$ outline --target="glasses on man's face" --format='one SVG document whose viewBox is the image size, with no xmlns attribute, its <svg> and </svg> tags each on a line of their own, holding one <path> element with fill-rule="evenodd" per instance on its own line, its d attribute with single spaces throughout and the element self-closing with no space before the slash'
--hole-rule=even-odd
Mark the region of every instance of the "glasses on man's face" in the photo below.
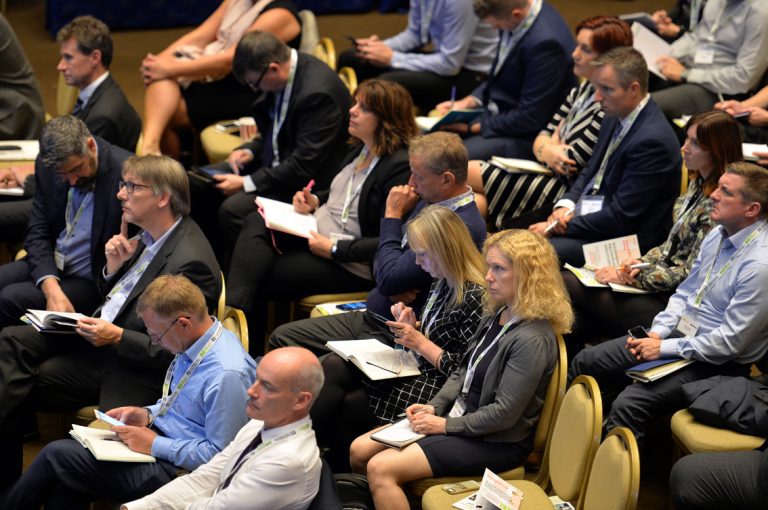
<svg viewBox="0 0 768 510">
<path fill-rule="evenodd" d="M 127 193 L 132 195 L 136 190 L 137 188 L 141 188 L 152 189 L 152 187 L 145 185 L 128 181 L 122 181 L 122 179 L 119 183 L 119 188 L 121 191 L 124 187 L 126 189 Z"/>
<path fill-rule="evenodd" d="M 268 71 L 271 64 L 272 63 L 268 63 L 264 68 L 261 73 L 259 77 L 255 82 L 251 82 L 245 81 L 245 83 L 253 92 L 258 92 L 260 84 Z"/>
<path fill-rule="evenodd" d="M 150 339 L 153 343 L 160 343 L 161 340 L 165 335 L 182 317 L 187 319 L 191 318 L 187 316 L 179 316 L 173 320 L 169 326 L 158 336 L 148 331 L 148 335 Z"/>
</svg>

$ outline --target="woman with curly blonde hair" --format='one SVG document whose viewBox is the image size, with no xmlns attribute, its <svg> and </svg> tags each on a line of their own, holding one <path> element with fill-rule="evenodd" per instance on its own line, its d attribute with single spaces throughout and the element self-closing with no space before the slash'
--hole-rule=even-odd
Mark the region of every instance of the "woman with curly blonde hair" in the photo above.
<svg viewBox="0 0 768 510">
<path fill-rule="evenodd" d="M 358 437 L 352 444 L 350 455 L 353 470 L 367 475 L 376 509 L 408 509 L 408 501 L 401 487 L 406 482 L 430 476 L 458 476 L 480 473 L 486 468 L 499 472 L 520 465 L 531 449 L 532 439 L 550 377 L 557 360 L 557 335 L 570 330 L 573 314 L 560 274 L 558 260 L 553 248 L 543 237 L 528 231 L 510 230 L 495 234 L 486 240 L 484 252 L 487 264 L 485 304 L 489 313 L 481 322 L 460 365 L 428 404 L 413 404 L 405 410 L 413 431 L 427 436 L 401 450 L 390 449 L 370 439 L 368 434 Z"/>
</svg>

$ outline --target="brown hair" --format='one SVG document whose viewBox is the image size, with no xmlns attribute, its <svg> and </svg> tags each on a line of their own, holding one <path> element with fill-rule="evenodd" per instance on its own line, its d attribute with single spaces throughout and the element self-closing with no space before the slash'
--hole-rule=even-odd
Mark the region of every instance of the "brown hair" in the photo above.
<svg viewBox="0 0 768 510">
<path fill-rule="evenodd" d="M 591 47 L 597 54 L 601 54 L 615 47 L 633 45 L 633 37 L 630 26 L 624 21 L 616 17 L 599 15 L 582 20 L 576 27 L 575 32 L 577 34 L 583 29 L 587 29 L 592 31 L 592 38 Z"/>
<path fill-rule="evenodd" d="M 696 134 L 700 147 L 709 152 L 713 163 L 713 168 L 710 174 L 703 184 L 702 189 L 705 195 L 709 196 L 718 186 L 720 176 L 725 172 L 727 165 L 743 159 L 741 134 L 738 123 L 730 114 L 719 110 L 712 110 L 695 114 L 687 122 L 685 128 L 686 137 L 689 127 L 696 126 Z"/>
<path fill-rule="evenodd" d="M 106 24 L 91 15 L 77 17 L 59 30 L 56 37 L 57 43 L 60 45 L 73 38 L 77 43 L 78 51 L 86 55 L 90 55 L 95 50 L 101 51 L 101 62 L 106 69 L 109 69 L 113 56 L 113 42 L 110 31 Z"/>
<path fill-rule="evenodd" d="M 447 171 L 454 175 L 457 185 L 467 182 L 468 166 L 468 153 L 460 137 L 456 133 L 440 132 L 417 136 L 412 139 L 409 146 L 409 156 L 418 156 L 422 158 L 422 164 L 428 168 L 433 174 L 439 175 Z"/>
<path fill-rule="evenodd" d="M 744 202 L 756 202 L 760 204 L 760 217 L 765 217 L 768 212 L 768 170 L 755 164 L 741 161 L 732 163 L 727 166 L 726 173 L 737 175 L 744 179 L 745 185 L 741 188 L 741 192 Z"/>
<path fill-rule="evenodd" d="M 591 63 L 592 67 L 599 68 L 608 65 L 612 67 L 616 75 L 620 85 L 625 89 L 629 87 L 632 82 L 638 82 L 642 95 L 648 92 L 648 69 L 645 59 L 640 52 L 631 47 L 621 46 L 613 48 L 595 58 Z"/>
<path fill-rule="evenodd" d="M 191 316 L 198 320 L 204 319 L 207 315 L 207 306 L 201 290 L 184 275 L 163 275 L 156 278 L 149 284 L 139 298 L 136 309 L 138 314 L 142 314 L 150 308 L 157 316 L 167 319 L 182 316 Z"/>
<path fill-rule="evenodd" d="M 362 82 L 355 91 L 355 99 L 360 107 L 376 116 L 378 123 L 374 135 L 372 151 L 378 156 L 388 155 L 407 145 L 409 140 L 418 133 L 413 112 L 414 108 L 411 96 L 403 86 L 394 82 L 376 79 L 371 79 Z"/>
</svg>

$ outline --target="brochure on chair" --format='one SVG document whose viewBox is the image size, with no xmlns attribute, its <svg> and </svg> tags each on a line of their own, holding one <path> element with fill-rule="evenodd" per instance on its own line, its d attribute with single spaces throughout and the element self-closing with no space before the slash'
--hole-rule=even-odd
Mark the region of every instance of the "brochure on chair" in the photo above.
<svg viewBox="0 0 768 510">
<path fill-rule="evenodd" d="M 652 382 L 657 380 L 677 371 L 694 362 L 695 361 L 681 358 L 665 358 L 641 363 L 625 371 L 626 375 L 631 378 L 644 383 Z"/>
<path fill-rule="evenodd" d="M 326 347 L 347 361 L 352 363 L 364 373 L 370 380 L 378 380 L 417 376 L 421 374 L 416 357 L 412 352 L 401 349 L 395 349 L 375 339 L 362 339 L 360 340 L 348 340 L 330 341 L 326 343 Z"/>
<path fill-rule="evenodd" d="M 395 448 L 401 449 L 417 441 L 425 436 L 425 434 L 420 434 L 413 431 L 410 424 L 409 420 L 406 418 L 387 426 L 372 434 L 370 438 L 375 441 L 382 443 Z"/>
<path fill-rule="evenodd" d="M 452 110 L 441 117 L 416 117 L 416 124 L 423 132 L 434 132 L 439 130 L 442 126 L 456 123 L 469 124 L 473 122 L 478 117 L 483 113 L 484 109 L 462 109 L 460 110 Z"/>
<path fill-rule="evenodd" d="M 72 333 L 79 320 L 88 317 L 80 313 L 72 312 L 53 312 L 49 311 L 28 309 L 26 314 L 22 318 L 22 320 L 33 326 L 38 331 L 42 333 Z"/>
<path fill-rule="evenodd" d="M 314 215 L 297 213 L 292 204 L 266 198 L 262 197 L 258 197 L 255 201 L 256 205 L 262 213 L 267 227 L 271 229 L 306 238 L 311 238 L 311 231 L 317 232 L 317 223 Z"/>
<path fill-rule="evenodd" d="M 91 452 L 97 460 L 103 461 L 126 462 L 156 462 L 155 457 L 133 451 L 124 443 L 119 439 L 115 432 L 108 430 L 85 427 L 73 424 L 69 434 L 83 446 Z"/>
</svg>

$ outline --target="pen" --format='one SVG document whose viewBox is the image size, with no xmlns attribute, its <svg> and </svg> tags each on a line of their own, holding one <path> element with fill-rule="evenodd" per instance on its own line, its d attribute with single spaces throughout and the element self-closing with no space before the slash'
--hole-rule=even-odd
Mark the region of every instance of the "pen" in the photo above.
<svg viewBox="0 0 768 510">
<path fill-rule="evenodd" d="M 546 228 L 544 232 L 547 233 L 553 229 L 558 223 L 558 221 L 553 221 L 553 222 L 549 224 Z M 573 214 L 574 210 L 574 208 L 573 207 L 569 207 L 566 211 L 564 215 L 565 216 L 572 214 Z"/>
<path fill-rule="evenodd" d="M 315 184 L 315 180 L 313 179 L 311 179 L 308 183 L 305 188 L 306 190 L 311 192 L 311 191 Z"/>
<path fill-rule="evenodd" d="M 137 234 L 129 239 L 128 240 L 129 243 L 140 239 L 143 231 Z M 116 253 L 116 251 L 115 250 L 105 249 L 105 255 L 112 255 Z"/>
<path fill-rule="evenodd" d="M 451 89 L 451 95 L 450 106 L 449 110 L 453 110 L 456 98 L 456 87 L 454 84 Z"/>
<path fill-rule="evenodd" d="M 367 364 L 394 374 L 398 374 L 398 372 L 392 370 L 379 365 L 369 361 L 366 361 L 366 365 Z"/>
<path fill-rule="evenodd" d="M 638 264 L 633 264 L 628 266 L 629 269 L 642 269 L 650 267 L 652 265 L 649 263 L 636 263 Z M 618 271 L 624 270 L 624 266 L 620 266 L 615 269 Z"/>
<path fill-rule="evenodd" d="M 724 102 L 725 101 L 723 96 L 722 93 L 718 93 L 717 96 L 720 102 Z"/>
</svg>

